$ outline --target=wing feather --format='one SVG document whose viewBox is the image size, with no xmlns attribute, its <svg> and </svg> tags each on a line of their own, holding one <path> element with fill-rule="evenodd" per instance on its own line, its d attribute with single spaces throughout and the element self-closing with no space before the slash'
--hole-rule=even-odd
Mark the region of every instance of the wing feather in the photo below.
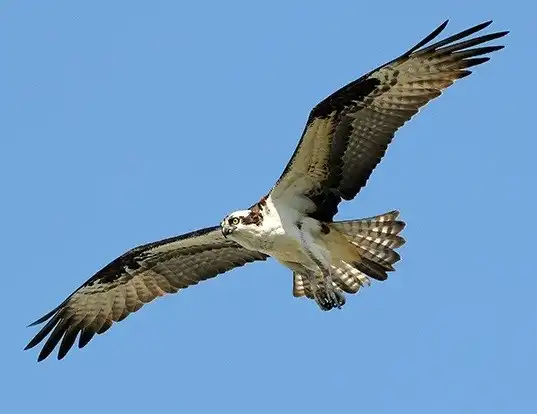
<svg viewBox="0 0 537 414">
<path fill-rule="evenodd" d="M 366 183 L 372 172 L 383 157 L 396 131 L 415 115 L 419 110 L 457 80 L 471 74 L 470 68 L 488 61 L 489 56 L 483 56 L 502 49 L 502 45 L 474 47 L 506 35 L 508 32 L 497 32 L 472 38 L 468 37 L 488 27 L 491 21 L 477 25 L 431 45 L 425 46 L 444 30 L 448 22 L 446 21 L 430 34 L 404 54 L 368 73 L 340 89 L 321 102 L 311 111 L 301 139 L 282 175 L 270 193 L 272 198 L 308 197 L 314 204 L 313 212 L 310 202 L 303 204 L 306 213 L 321 221 L 332 221 L 341 200 L 352 200 Z"/>
<path fill-rule="evenodd" d="M 264 254 L 248 250 L 229 240 L 224 239 L 218 227 L 211 227 L 187 234 L 138 247 L 131 250 L 104 267 L 53 310 L 30 325 L 32 326 L 47 322 L 24 349 L 34 348 L 48 336 L 38 358 L 39 362 L 49 356 L 59 343 L 58 359 L 64 358 L 79 337 L 79 348 L 84 347 L 97 334 L 105 333 L 114 322 L 118 322 L 140 309 L 143 305 L 167 293 L 173 293 L 250 262 L 267 259 Z"/>
</svg>

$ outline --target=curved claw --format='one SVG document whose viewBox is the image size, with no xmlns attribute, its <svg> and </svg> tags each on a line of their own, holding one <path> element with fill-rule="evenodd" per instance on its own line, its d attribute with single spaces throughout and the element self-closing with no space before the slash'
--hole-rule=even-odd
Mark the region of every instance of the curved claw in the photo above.
<svg viewBox="0 0 537 414">
<path fill-rule="evenodd" d="M 315 300 L 319 307 L 324 311 L 328 311 L 336 308 L 341 309 L 345 305 L 346 301 L 345 297 L 343 293 L 335 289 L 319 289 L 315 294 Z"/>
</svg>

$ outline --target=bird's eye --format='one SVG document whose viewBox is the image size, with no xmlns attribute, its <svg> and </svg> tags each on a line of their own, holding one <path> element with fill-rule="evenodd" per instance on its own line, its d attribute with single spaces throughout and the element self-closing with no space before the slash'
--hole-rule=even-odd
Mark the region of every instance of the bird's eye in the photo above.
<svg viewBox="0 0 537 414">
<path fill-rule="evenodd" d="M 235 217 L 231 219 L 229 220 L 231 221 L 229 221 L 231 225 L 238 225 L 240 220 L 238 219 L 240 218 Z"/>
</svg>

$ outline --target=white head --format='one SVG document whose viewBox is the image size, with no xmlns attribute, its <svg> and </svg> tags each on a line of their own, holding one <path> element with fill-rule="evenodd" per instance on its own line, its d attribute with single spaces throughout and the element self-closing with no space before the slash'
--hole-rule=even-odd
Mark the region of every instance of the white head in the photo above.
<svg viewBox="0 0 537 414">
<path fill-rule="evenodd" d="M 222 233 L 226 238 L 228 237 L 235 241 L 250 238 L 247 236 L 253 235 L 259 227 L 263 219 L 259 209 L 251 209 L 249 210 L 242 210 L 236 211 L 226 216 L 220 224 Z"/>
</svg>

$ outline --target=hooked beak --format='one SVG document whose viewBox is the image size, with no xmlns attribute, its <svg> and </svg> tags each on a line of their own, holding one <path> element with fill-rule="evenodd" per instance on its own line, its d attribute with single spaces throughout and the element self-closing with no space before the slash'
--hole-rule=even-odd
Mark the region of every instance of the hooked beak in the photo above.
<svg viewBox="0 0 537 414">
<path fill-rule="evenodd" d="M 226 237 L 233 232 L 233 228 L 230 226 L 224 223 L 221 226 L 221 230 L 224 237 L 224 238 L 228 238 Z"/>
</svg>

